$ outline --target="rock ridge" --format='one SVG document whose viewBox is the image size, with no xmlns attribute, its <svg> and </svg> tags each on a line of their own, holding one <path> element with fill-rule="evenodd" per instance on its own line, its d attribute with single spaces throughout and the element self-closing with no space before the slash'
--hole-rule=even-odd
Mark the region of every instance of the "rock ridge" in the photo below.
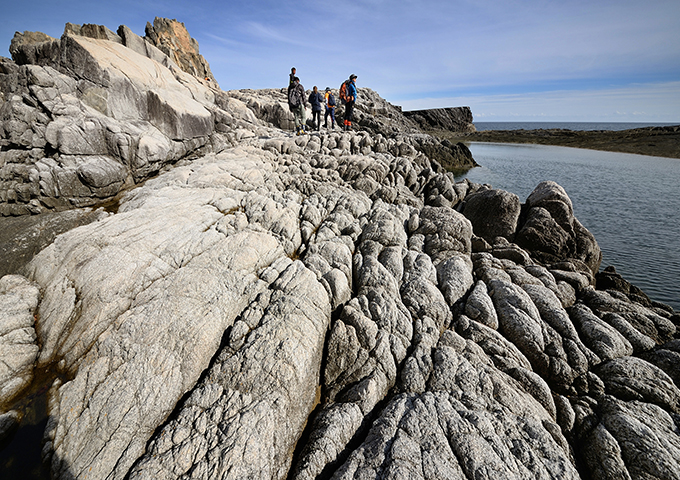
<svg viewBox="0 0 680 480">
<path fill-rule="evenodd" d="M 42 460 L 54 479 L 248 478 L 287 479 L 403 478 L 680 479 L 679 316 L 669 307 L 655 302 L 609 267 L 600 273 L 601 254 L 595 238 L 577 219 L 568 193 L 553 181 L 540 182 L 523 205 L 515 193 L 456 179 L 437 157 L 458 158 L 457 145 L 436 140 L 370 89 L 361 89 L 363 102 L 357 108 L 359 131 L 325 131 L 293 136 L 284 91 L 277 89 L 221 92 L 213 83 L 182 70 L 168 55 L 122 26 L 116 34 L 103 27 L 69 26 L 60 40 L 23 34 L 15 45 L 16 60 L 2 62 L 2 151 L 3 206 L 12 215 L 22 204 L 48 210 L 60 234 L 41 239 L 37 255 L 6 250 L 26 259 L 8 266 L 0 280 L 0 438 L 9 441 L 30 415 L 23 404 L 39 376 L 46 377 L 48 419 L 42 439 Z M 93 196 L 115 202 L 107 209 L 94 209 Z M 26 228 L 11 238 L 23 241 L 33 234 Z M 57 64 L 47 54 L 55 48 L 61 53 Z M 48 62 L 20 65 L 17 59 Z"/>
</svg>

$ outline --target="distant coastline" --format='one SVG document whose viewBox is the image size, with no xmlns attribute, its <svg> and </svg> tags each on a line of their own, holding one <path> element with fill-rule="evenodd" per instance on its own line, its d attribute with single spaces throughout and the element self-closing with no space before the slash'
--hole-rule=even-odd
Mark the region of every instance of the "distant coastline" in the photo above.
<svg viewBox="0 0 680 480">
<path fill-rule="evenodd" d="M 609 131 L 619 131 L 637 129 L 651 127 L 663 127 L 680 125 L 680 122 L 676 123 L 625 122 L 567 122 L 549 121 L 545 122 L 535 121 L 509 121 L 505 122 L 495 121 L 477 121 L 473 123 L 478 131 L 499 130 L 522 130 L 557 129 L 564 129 L 576 131 L 596 131 L 600 130 Z"/>
<path fill-rule="evenodd" d="M 561 146 L 672 158 L 680 158 L 680 125 L 661 124 L 657 125 L 621 123 L 573 123 L 505 122 L 477 122 L 477 132 L 456 132 L 438 129 L 430 131 L 434 135 L 455 142 L 478 142 L 536 144 Z M 635 128 L 625 128 L 636 125 L 642 125 Z"/>
</svg>

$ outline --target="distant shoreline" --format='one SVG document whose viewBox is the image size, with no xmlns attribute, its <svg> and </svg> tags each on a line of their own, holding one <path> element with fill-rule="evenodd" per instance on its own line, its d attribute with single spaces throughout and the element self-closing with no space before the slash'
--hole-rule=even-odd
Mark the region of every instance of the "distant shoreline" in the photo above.
<svg viewBox="0 0 680 480">
<path fill-rule="evenodd" d="M 437 129 L 428 132 L 434 135 L 455 142 L 464 142 L 517 143 L 551 145 L 645 155 L 680 159 L 680 125 L 675 126 L 647 127 L 616 131 L 604 130 L 572 130 L 556 128 L 529 130 L 520 129 L 516 130 L 487 130 L 467 133 L 463 132 L 455 132 Z"/>
</svg>

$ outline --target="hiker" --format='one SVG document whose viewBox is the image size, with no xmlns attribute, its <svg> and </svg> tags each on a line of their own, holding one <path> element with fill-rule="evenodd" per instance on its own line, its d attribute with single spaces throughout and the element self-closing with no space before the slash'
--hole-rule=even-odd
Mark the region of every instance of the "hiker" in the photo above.
<svg viewBox="0 0 680 480">
<path fill-rule="evenodd" d="M 336 104 L 335 99 L 331 91 L 330 87 L 326 87 L 324 97 L 325 104 L 326 108 L 324 117 L 325 123 L 324 127 L 328 129 L 328 118 L 330 114 L 331 120 L 331 128 L 334 129 L 335 121 L 335 110 Z"/>
<path fill-rule="evenodd" d="M 351 125 L 354 107 L 357 97 L 356 81 L 357 75 L 352 74 L 346 82 L 342 85 L 341 90 L 345 89 L 344 94 L 341 91 L 341 99 L 344 96 L 345 105 L 344 126 L 344 130 L 351 130 Z"/>
<path fill-rule="evenodd" d="M 305 109 L 306 103 L 304 87 L 301 85 L 298 77 L 294 77 L 293 82 L 288 89 L 288 102 L 290 111 L 294 114 L 294 118 L 296 133 L 298 135 L 305 134 L 304 126 L 305 124 Z"/>
<path fill-rule="evenodd" d="M 291 72 L 289 75 L 289 86 L 293 84 L 295 76 L 296 76 L 296 68 L 294 67 L 291 68 Z"/>
<path fill-rule="evenodd" d="M 322 106 L 324 98 L 318 90 L 318 86 L 314 86 L 313 91 L 310 95 L 308 99 L 312 109 L 312 119 L 314 128 L 318 131 L 320 130 L 320 122 Z"/>
</svg>

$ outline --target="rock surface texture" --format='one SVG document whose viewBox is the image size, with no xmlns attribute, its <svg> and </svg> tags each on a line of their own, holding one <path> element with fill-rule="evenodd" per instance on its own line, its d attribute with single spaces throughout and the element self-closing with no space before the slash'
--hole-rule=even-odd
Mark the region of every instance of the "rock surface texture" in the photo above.
<svg viewBox="0 0 680 480">
<path fill-rule="evenodd" d="M 123 26 L 115 33 L 101 26 L 69 26 L 61 40 L 24 32 L 13 41 L 14 61 L 2 60 L 2 204 L 5 214 L 35 213 L 108 203 L 108 209 L 78 209 L 87 220 L 65 219 L 58 235 L 17 273 L 0 278 L 0 437 L 22 422 L 21 403 L 38 370 L 49 388 L 43 456 L 53 479 L 348 479 L 401 478 L 424 479 L 680 479 L 679 317 L 666 305 L 655 303 L 609 268 L 599 275 L 601 256 L 596 240 L 576 219 L 567 192 L 554 182 L 541 182 L 523 206 L 515 194 L 456 179 L 437 159 L 459 153 L 457 145 L 435 140 L 370 89 L 360 89 L 357 132 L 331 131 L 294 137 L 283 90 L 224 92 L 182 63 L 187 45 L 173 58 Z M 159 38 L 179 23 L 157 19 L 152 28 Z"/>
</svg>

